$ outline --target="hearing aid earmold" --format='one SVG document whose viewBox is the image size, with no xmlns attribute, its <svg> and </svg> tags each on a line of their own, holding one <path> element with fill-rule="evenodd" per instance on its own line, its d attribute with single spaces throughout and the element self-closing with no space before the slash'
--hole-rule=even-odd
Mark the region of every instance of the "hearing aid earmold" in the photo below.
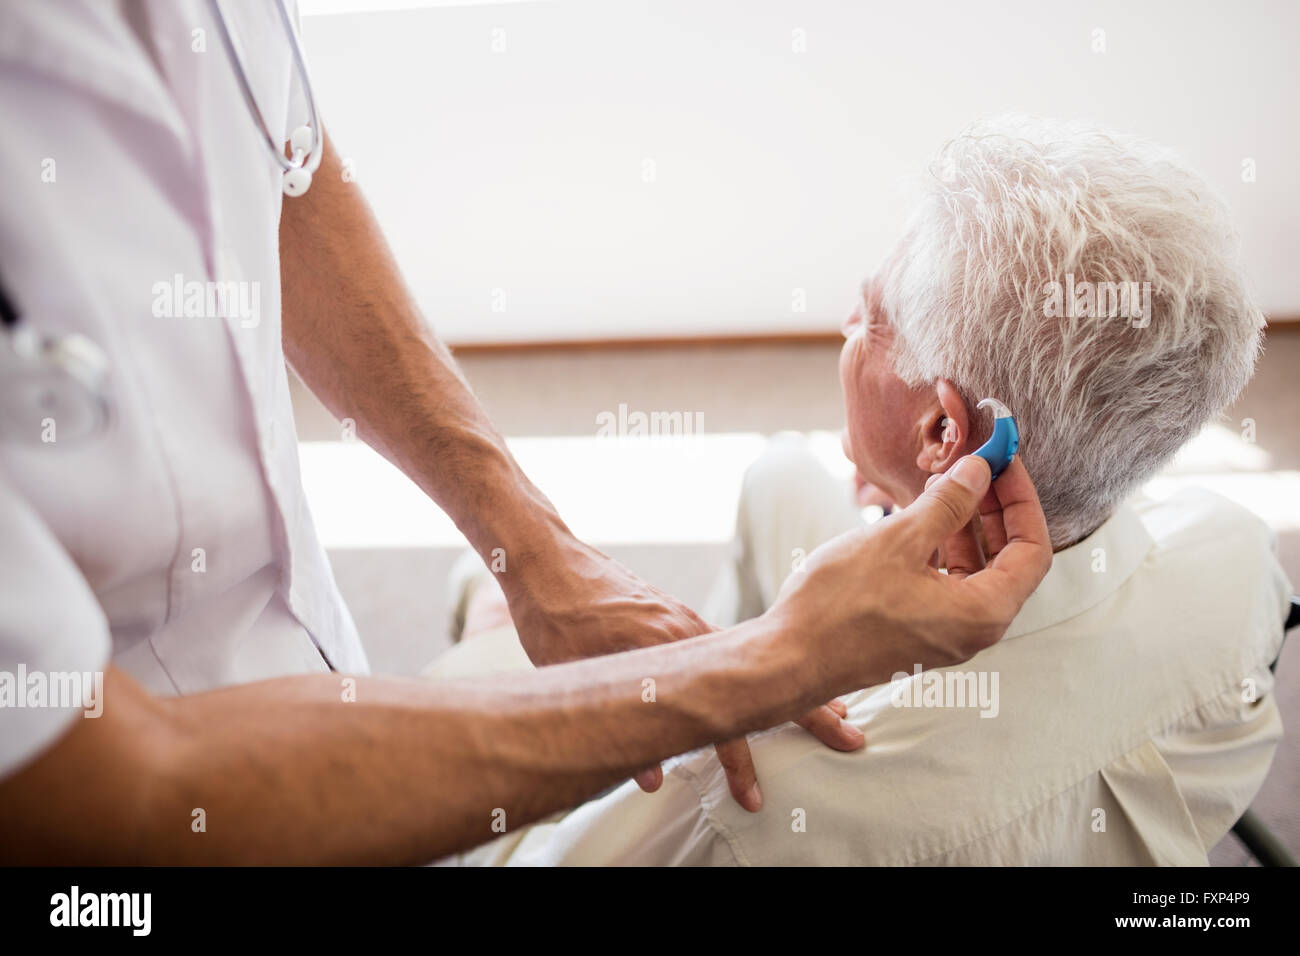
<svg viewBox="0 0 1300 956">
<path fill-rule="evenodd" d="M 1019 444 L 1019 432 L 1017 423 L 1009 408 L 1002 402 L 994 398 L 985 398 L 978 403 L 977 408 L 992 407 L 994 414 L 994 426 L 990 438 L 973 453 L 988 462 L 993 480 L 996 479 L 1015 457 Z"/>
</svg>

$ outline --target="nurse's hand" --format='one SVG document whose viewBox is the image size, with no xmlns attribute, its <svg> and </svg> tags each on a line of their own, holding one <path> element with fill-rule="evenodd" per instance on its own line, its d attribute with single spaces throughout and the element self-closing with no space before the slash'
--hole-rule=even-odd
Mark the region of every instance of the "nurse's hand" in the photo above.
<svg viewBox="0 0 1300 956">
<path fill-rule="evenodd" d="M 807 662 L 831 678 L 831 686 L 860 681 L 857 687 L 878 683 L 882 669 L 911 673 L 915 664 L 928 669 L 962 663 L 998 640 L 1050 568 L 1052 553 L 1046 522 L 1034 486 L 1020 459 L 1016 458 L 991 487 L 988 465 L 976 456 L 965 456 L 947 473 L 931 480 L 924 493 L 908 506 L 866 528 L 841 535 L 809 554 L 803 574 L 792 575 L 768 614 L 786 629 L 803 630 L 808 636 Z M 973 520 L 977 509 L 988 550 L 983 548 Z M 947 573 L 938 572 L 938 553 L 942 552 Z M 872 635 L 870 648 L 863 646 L 863 635 Z"/>
<path fill-rule="evenodd" d="M 563 557 L 546 561 L 545 568 L 535 567 L 524 589 L 522 577 L 499 575 L 520 640 L 531 661 L 538 666 L 621 652 L 695 637 L 715 630 L 690 608 L 639 578 L 622 564 L 571 537 L 562 546 Z M 741 737 L 715 746 L 733 797 L 743 808 L 757 813 L 763 802 L 747 740 Z M 845 706 L 835 701 L 811 711 L 797 722 L 825 745 L 840 751 L 857 750 L 866 743 L 861 731 L 844 721 Z M 640 772 L 635 779 L 642 789 L 652 793 L 662 784 L 662 771 L 657 765 Z"/>
<path fill-rule="evenodd" d="M 664 644 L 704 634 L 714 629 L 690 608 L 638 577 L 623 565 L 568 534 L 542 559 L 514 564 L 510 573 L 498 575 L 524 650 L 535 665 L 543 666 Z"/>
<path fill-rule="evenodd" d="M 762 807 L 762 796 L 752 755 L 746 737 L 715 744 L 715 751 L 726 777 L 731 795 L 741 807 L 751 812 L 758 812 Z M 825 745 L 838 751 L 849 752 L 862 748 L 865 744 L 865 737 L 859 729 L 845 720 L 848 708 L 837 699 L 817 708 L 796 722 Z M 653 793 L 663 784 L 662 768 L 656 765 L 636 775 L 635 780 L 644 792 Z"/>
</svg>

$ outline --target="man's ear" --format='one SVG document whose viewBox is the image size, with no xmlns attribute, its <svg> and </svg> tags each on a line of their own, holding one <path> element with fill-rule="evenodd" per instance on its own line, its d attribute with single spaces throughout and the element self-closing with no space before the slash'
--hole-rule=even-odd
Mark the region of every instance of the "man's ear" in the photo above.
<svg viewBox="0 0 1300 956">
<path fill-rule="evenodd" d="M 929 406 L 919 424 L 920 434 L 920 449 L 917 459 L 917 465 L 921 470 L 931 474 L 943 473 L 965 453 L 965 447 L 971 435 L 970 420 L 965 403 L 956 388 L 949 380 L 939 379 L 936 383 L 935 401 Z"/>
</svg>

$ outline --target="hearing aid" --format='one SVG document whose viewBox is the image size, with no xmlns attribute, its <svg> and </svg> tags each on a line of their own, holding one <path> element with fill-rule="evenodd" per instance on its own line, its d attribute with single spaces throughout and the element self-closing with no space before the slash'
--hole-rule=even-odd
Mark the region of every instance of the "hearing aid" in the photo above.
<svg viewBox="0 0 1300 956">
<path fill-rule="evenodd" d="M 985 443 L 975 450 L 974 454 L 984 459 L 989 465 L 992 479 L 996 479 L 1015 457 L 1019 444 L 1019 431 L 1017 423 L 1009 408 L 999 400 L 992 398 L 985 398 L 978 403 L 977 408 L 981 409 L 987 406 L 993 409 L 994 417 L 994 424 L 991 436 Z"/>
</svg>

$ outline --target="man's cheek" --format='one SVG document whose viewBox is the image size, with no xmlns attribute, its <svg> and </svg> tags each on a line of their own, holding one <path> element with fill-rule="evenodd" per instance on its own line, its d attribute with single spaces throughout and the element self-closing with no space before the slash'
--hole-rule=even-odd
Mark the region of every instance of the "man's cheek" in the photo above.
<svg viewBox="0 0 1300 956">
<path fill-rule="evenodd" d="M 852 353 L 853 347 L 853 337 L 849 337 L 843 346 L 839 356 L 838 369 L 842 390 L 847 400 L 851 393 L 853 358 Z"/>
<path fill-rule="evenodd" d="M 859 332 L 847 339 L 840 353 L 839 368 L 842 389 L 847 403 L 856 404 L 860 401 L 860 394 L 865 373 L 864 350 L 864 335 Z"/>
</svg>

